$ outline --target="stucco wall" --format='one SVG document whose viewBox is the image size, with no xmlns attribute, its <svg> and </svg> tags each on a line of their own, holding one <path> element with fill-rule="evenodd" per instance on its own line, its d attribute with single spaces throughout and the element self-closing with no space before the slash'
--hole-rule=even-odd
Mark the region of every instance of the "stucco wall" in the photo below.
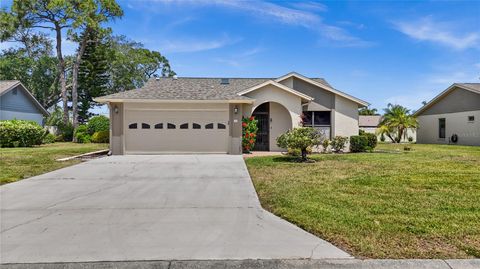
<svg viewBox="0 0 480 269">
<path fill-rule="evenodd" d="M 335 103 L 335 94 L 332 93 L 321 88 L 296 78 L 293 78 L 293 89 L 300 92 L 305 94 L 314 98 L 314 100 L 309 103 L 307 107 L 307 111 L 325 111 L 334 108 Z"/>
<path fill-rule="evenodd" d="M 457 134 L 459 138 L 457 144 L 466 145 L 475 145 L 480 146 L 480 110 L 472 111 L 431 115 L 422 115 L 417 117 L 419 123 L 419 127 L 417 131 L 417 143 L 436 144 L 449 144 L 449 139 L 453 134 Z M 438 137 L 439 129 L 439 118 L 446 118 L 446 138 L 442 139 Z M 468 122 L 468 116 L 474 116 L 475 118 L 474 122 Z"/>
<path fill-rule="evenodd" d="M 242 124 L 243 106 L 240 104 L 230 104 L 229 109 L 229 122 L 230 128 L 229 133 L 230 145 L 229 154 L 242 154 Z M 238 110 L 237 114 L 235 114 L 234 109 L 237 108 Z"/>
<path fill-rule="evenodd" d="M 343 97 L 339 96 L 335 96 L 335 110 L 331 112 L 334 114 L 334 122 L 332 125 L 332 137 L 337 136 L 345 136 L 349 137 L 353 135 L 358 135 L 359 131 L 358 122 L 358 104 Z M 348 151 L 349 143 L 348 142 L 344 151 Z"/>
<path fill-rule="evenodd" d="M 112 103 L 109 105 L 110 113 L 110 148 L 111 154 L 116 155 L 120 155 L 124 154 L 124 141 L 123 122 L 124 108 L 123 103 Z M 115 106 L 119 112 L 115 114 Z"/>
<path fill-rule="evenodd" d="M 402 142 L 409 142 L 408 139 L 408 137 L 412 137 L 413 138 L 412 142 L 415 142 L 416 140 L 416 130 L 414 129 L 408 129 L 407 132 L 407 138 L 402 138 Z M 367 133 L 369 133 L 376 134 L 377 128 L 375 127 L 359 127 L 359 129 L 364 131 Z M 385 138 L 385 142 L 391 142 L 391 141 L 386 135 Z M 380 141 L 380 139 L 381 135 L 377 135 L 378 141 Z"/>
<path fill-rule="evenodd" d="M 270 151 L 280 151 L 285 150 L 277 146 L 276 140 L 279 136 L 292 128 L 292 122 L 287 109 L 279 103 L 271 102 L 270 105 L 270 117 L 271 119 L 270 126 L 269 145 Z"/>
<path fill-rule="evenodd" d="M 449 113 L 480 110 L 480 94 L 474 93 L 465 89 L 457 88 L 451 92 L 429 108 L 420 114 L 423 115 L 434 115 L 444 113 Z"/>
</svg>

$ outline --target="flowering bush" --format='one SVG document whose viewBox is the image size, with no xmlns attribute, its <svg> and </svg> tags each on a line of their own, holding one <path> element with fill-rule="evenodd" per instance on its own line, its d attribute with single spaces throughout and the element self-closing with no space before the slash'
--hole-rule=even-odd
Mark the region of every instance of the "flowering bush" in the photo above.
<svg viewBox="0 0 480 269">
<path fill-rule="evenodd" d="M 253 149 L 254 146 L 256 141 L 256 134 L 258 130 L 257 124 L 258 122 L 253 115 L 252 117 L 242 119 L 242 148 L 244 152 L 248 152 Z"/>
</svg>

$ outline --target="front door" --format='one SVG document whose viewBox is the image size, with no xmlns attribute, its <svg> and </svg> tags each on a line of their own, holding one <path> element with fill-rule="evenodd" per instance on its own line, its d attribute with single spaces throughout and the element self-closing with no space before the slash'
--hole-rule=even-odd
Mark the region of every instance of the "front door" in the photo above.
<svg viewBox="0 0 480 269">
<path fill-rule="evenodd" d="M 256 108 L 252 115 L 253 115 L 258 122 L 257 125 L 258 129 L 257 133 L 256 142 L 253 150 L 258 151 L 269 151 L 269 103 L 264 103 Z"/>
</svg>

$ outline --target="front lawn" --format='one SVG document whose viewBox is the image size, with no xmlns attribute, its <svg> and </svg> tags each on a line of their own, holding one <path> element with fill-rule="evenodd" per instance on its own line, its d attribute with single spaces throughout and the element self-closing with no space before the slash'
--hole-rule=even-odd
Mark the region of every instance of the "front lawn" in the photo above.
<svg viewBox="0 0 480 269">
<path fill-rule="evenodd" d="M 403 145 L 380 144 L 377 149 L 384 153 L 368 153 L 325 155 L 314 155 L 315 163 L 294 163 L 284 156 L 256 157 L 245 160 L 263 207 L 271 212 L 328 241 L 358 257 L 379 258 L 457 258 L 480 257 L 480 147 L 437 145 L 411 145 L 413 151 L 403 152 Z"/>
<path fill-rule="evenodd" d="M 108 144 L 97 144 L 91 143 L 87 144 L 67 143 L 55 143 L 28 148 L 0 148 L 0 184 L 5 184 L 58 169 L 81 162 L 78 160 L 73 160 L 61 162 L 55 160 L 59 158 L 67 157 L 99 150 L 108 148 Z"/>
</svg>

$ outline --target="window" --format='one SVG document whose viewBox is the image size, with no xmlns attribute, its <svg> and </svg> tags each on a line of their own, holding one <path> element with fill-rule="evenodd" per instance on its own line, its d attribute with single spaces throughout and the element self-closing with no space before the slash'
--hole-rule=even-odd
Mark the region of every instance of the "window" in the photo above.
<svg viewBox="0 0 480 269">
<path fill-rule="evenodd" d="M 137 123 L 133 123 L 129 125 L 129 129 L 137 129 Z"/>
<path fill-rule="evenodd" d="M 156 129 L 163 129 L 163 123 L 157 123 L 159 124 L 155 124 L 154 127 Z"/>
<path fill-rule="evenodd" d="M 304 126 L 311 127 L 330 126 L 331 124 L 331 112 L 329 111 L 304 111 L 303 114 L 303 120 Z"/>
<path fill-rule="evenodd" d="M 188 123 L 185 123 L 180 125 L 180 129 L 188 129 Z"/>
<path fill-rule="evenodd" d="M 142 129 L 150 129 L 150 125 L 146 123 L 142 123 Z"/>
<path fill-rule="evenodd" d="M 167 123 L 167 129 L 176 129 L 176 126 L 175 125 L 171 123 Z"/>
<path fill-rule="evenodd" d="M 213 129 L 214 125 L 213 123 L 208 123 L 210 124 L 205 125 L 205 129 Z"/>
<path fill-rule="evenodd" d="M 445 138 L 446 136 L 446 119 L 444 118 L 439 118 L 439 138 Z"/>
<path fill-rule="evenodd" d="M 201 129 L 201 125 L 196 123 L 193 123 L 192 127 L 193 125 L 193 129 Z"/>
<path fill-rule="evenodd" d="M 468 121 L 470 122 L 474 122 L 475 118 L 474 116 L 468 116 Z"/>
<path fill-rule="evenodd" d="M 226 129 L 226 125 L 221 123 L 218 123 L 217 125 L 217 129 Z"/>
</svg>

